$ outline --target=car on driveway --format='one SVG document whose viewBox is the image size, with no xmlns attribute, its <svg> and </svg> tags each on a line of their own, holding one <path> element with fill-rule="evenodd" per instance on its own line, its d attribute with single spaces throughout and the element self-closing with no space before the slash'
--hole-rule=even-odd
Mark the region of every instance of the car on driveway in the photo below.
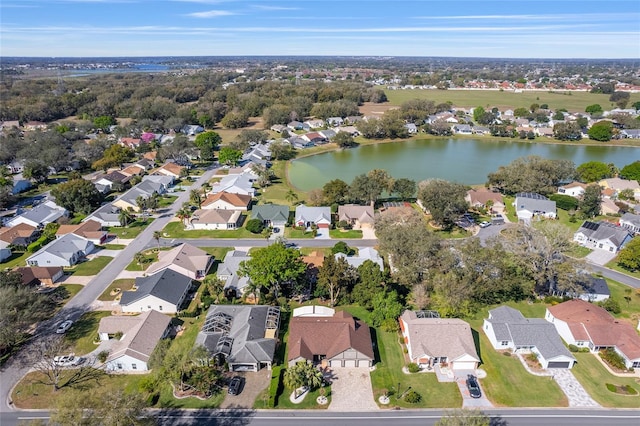
<svg viewBox="0 0 640 426">
<path fill-rule="evenodd" d="M 66 320 L 61 323 L 58 326 L 56 330 L 56 333 L 59 334 L 63 334 L 72 326 L 73 322 L 74 321 L 68 320 Z"/>
<path fill-rule="evenodd" d="M 482 228 L 486 228 L 490 226 L 491 224 L 490 222 L 484 221 L 482 222 L 481 222 L 479 226 Z"/>
<path fill-rule="evenodd" d="M 471 397 L 474 398 L 480 398 L 482 395 L 479 384 L 476 377 L 473 375 L 469 374 L 467 377 L 466 384 L 469 391 Z"/>
<path fill-rule="evenodd" d="M 239 376 L 234 376 L 229 383 L 228 390 L 228 394 L 231 395 L 239 395 L 242 391 L 244 383 L 244 378 Z"/>
<path fill-rule="evenodd" d="M 54 357 L 54 363 L 60 366 L 77 366 L 82 364 L 85 360 L 85 358 L 81 357 L 77 357 L 73 354 L 68 354 L 70 355 L 58 356 Z"/>
</svg>

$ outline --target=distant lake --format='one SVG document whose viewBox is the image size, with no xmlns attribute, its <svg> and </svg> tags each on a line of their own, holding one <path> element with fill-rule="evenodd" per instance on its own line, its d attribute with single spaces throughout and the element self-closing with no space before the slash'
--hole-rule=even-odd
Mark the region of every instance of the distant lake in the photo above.
<svg viewBox="0 0 640 426">
<path fill-rule="evenodd" d="M 350 183 L 354 177 L 373 169 L 384 169 L 395 178 L 408 178 L 418 181 L 430 178 L 440 178 L 467 184 L 481 184 L 486 182 L 488 174 L 520 157 L 531 155 L 552 159 L 570 159 L 577 165 L 589 161 L 600 161 L 621 167 L 640 159 L 640 148 L 632 147 L 570 145 L 475 139 L 451 139 L 420 139 L 362 146 L 357 148 L 328 152 L 291 161 L 289 172 L 289 178 L 293 185 L 304 191 L 320 188 L 330 180 L 338 178 Z"/>
<path fill-rule="evenodd" d="M 162 64 L 135 64 L 130 67 L 118 68 L 92 68 L 68 70 L 60 71 L 68 77 L 78 77 L 97 74 L 122 73 L 142 73 L 165 72 L 171 69 L 167 66 Z"/>
</svg>

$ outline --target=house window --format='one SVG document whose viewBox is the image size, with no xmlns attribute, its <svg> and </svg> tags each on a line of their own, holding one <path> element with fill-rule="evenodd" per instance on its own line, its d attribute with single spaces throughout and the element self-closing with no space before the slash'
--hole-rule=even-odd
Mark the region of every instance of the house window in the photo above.
<svg viewBox="0 0 640 426">
<path fill-rule="evenodd" d="M 136 370 L 137 368 L 137 364 L 133 363 L 131 364 L 132 370 Z"/>
<path fill-rule="evenodd" d="M 162 311 L 163 309 L 162 305 L 159 305 L 159 311 Z"/>
<path fill-rule="evenodd" d="M 507 346 L 509 342 L 507 341 L 501 341 L 501 345 L 503 346 Z"/>
<path fill-rule="evenodd" d="M 117 369 L 121 369 L 120 370 L 123 368 L 121 363 L 117 363 Z"/>
<path fill-rule="evenodd" d="M 151 306 L 149 305 L 148 304 L 148 309 L 151 310 Z"/>
<path fill-rule="evenodd" d="M 601 248 L 603 248 L 603 243 L 600 243 L 598 247 Z"/>
<path fill-rule="evenodd" d="M 632 368 L 640 368 L 640 361 L 634 361 L 632 364 Z"/>
</svg>

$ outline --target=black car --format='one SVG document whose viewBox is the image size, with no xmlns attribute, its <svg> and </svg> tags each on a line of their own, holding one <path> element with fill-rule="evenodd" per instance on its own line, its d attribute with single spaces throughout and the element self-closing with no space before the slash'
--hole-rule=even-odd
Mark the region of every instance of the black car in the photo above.
<svg viewBox="0 0 640 426">
<path fill-rule="evenodd" d="M 234 376 L 229 383 L 228 388 L 228 394 L 231 395 L 236 395 L 240 394 L 243 388 L 244 382 L 244 378 L 238 376 Z"/>
<path fill-rule="evenodd" d="M 482 394 L 476 377 L 473 375 L 468 375 L 466 382 L 467 387 L 472 398 L 480 398 Z"/>
</svg>

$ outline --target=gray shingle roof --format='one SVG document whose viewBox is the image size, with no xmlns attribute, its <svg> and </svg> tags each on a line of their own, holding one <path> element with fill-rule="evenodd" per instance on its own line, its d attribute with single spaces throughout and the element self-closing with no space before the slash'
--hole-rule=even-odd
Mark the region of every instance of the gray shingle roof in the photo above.
<svg viewBox="0 0 640 426">
<path fill-rule="evenodd" d="M 125 306 L 135 302 L 149 295 L 152 295 L 173 304 L 177 304 L 182 296 L 187 290 L 191 284 L 191 278 L 176 272 L 170 269 L 165 269 L 164 271 L 145 277 L 139 277 L 135 279 L 137 291 L 124 291 L 121 298 L 120 304 Z"/>
<path fill-rule="evenodd" d="M 629 237 L 633 237 L 628 229 L 611 224 L 607 222 L 595 222 L 585 221 L 577 232 L 583 234 L 588 238 L 596 241 L 609 240 L 619 248 Z"/>
<path fill-rule="evenodd" d="M 556 212 L 556 202 L 552 201 L 545 197 L 539 194 L 533 193 L 520 193 L 516 195 L 516 210 L 518 211 L 525 210 L 533 213 L 540 212 Z"/>
<path fill-rule="evenodd" d="M 288 221 L 289 213 L 289 208 L 288 206 L 272 204 L 267 204 L 265 205 L 257 205 L 252 208 L 252 218 L 258 219 L 263 221 L 268 220 L 274 222 Z"/>
</svg>

